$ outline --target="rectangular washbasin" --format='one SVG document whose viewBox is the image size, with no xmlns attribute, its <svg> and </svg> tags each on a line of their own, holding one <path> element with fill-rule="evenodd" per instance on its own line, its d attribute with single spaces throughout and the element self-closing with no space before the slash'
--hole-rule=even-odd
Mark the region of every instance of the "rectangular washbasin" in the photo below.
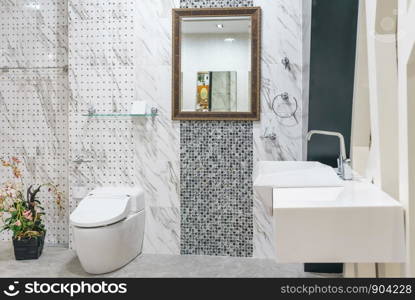
<svg viewBox="0 0 415 300">
<path fill-rule="evenodd" d="M 401 263 L 405 261 L 405 245 L 404 212 L 402 205 L 379 188 L 368 182 L 349 181 L 342 187 L 300 188 L 277 188 L 273 190 L 273 217 L 276 260 L 280 263 L 322 263 L 326 262 L 347 263 Z"/>
<path fill-rule="evenodd" d="M 254 182 L 254 186 L 261 187 L 286 188 L 296 188 L 319 187 L 339 187 L 343 186 L 343 181 L 338 176 L 333 168 L 318 162 L 290 161 L 281 162 L 273 161 L 264 161 L 259 162 L 257 176 Z"/>
<path fill-rule="evenodd" d="M 274 245 L 276 260 L 281 263 L 323 263 L 327 262 L 352 263 L 402 263 L 405 259 L 404 212 L 401 204 L 377 187 L 356 175 L 352 181 L 344 181 L 340 179 L 333 168 L 318 162 L 270 162 L 264 161 L 259 163 L 256 178 L 254 182 L 255 194 L 264 205 L 265 210 L 271 216 L 274 227 L 272 241 Z"/>
</svg>

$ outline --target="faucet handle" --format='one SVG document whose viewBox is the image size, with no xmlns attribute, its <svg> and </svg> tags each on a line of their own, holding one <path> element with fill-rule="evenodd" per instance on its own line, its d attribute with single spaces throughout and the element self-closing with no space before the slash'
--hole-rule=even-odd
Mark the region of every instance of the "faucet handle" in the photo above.
<svg viewBox="0 0 415 300">
<path fill-rule="evenodd" d="M 342 159 L 340 156 L 338 159 L 338 169 L 337 174 L 344 180 L 352 180 L 353 178 L 353 171 L 351 165 L 351 160 L 349 159 Z"/>
<path fill-rule="evenodd" d="M 346 159 L 344 162 L 343 168 L 344 170 L 344 180 L 352 180 L 353 178 L 353 171 L 351 163 L 352 162 L 351 159 Z"/>
<path fill-rule="evenodd" d="M 342 159 L 341 155 L 337 160 L 337 166 L 338 166 L 337 170 L 337 174 L 342 177 L 343 177 L 344 171 L 344 162 L 346 162 Z"/>
</svg>

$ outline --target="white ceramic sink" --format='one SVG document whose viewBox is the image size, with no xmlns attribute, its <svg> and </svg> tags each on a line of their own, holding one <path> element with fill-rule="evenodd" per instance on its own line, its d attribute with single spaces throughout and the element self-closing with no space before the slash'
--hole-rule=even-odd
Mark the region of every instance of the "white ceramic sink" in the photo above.
<svg viewBox="0 0 415 300">
<path fill-rule="evenodd" d="M 286 162 L 266 161 L 261 161 L 258 166 L 258 174 L 254 182 L 254 186 L 259 187 L 287 188 L 308 187 L 339 187 L 344 185 L 343 181 L 338 176 L 332 167 L 316 162 L 294 162 L 290 161 Z"/>
<path fill-rule="evenodd" d="M 332 168 L 317 162 L 260 162 L 256 178 L 254 182 L 255 194 L 264 204 L 274 224 L 273 240 L 276 253 L 276 260 L 281 263 L 323 263 L 328 262 L 351 263 L 400 263 L 405 261 L 404 212 L 402 205 L 373 184 L 355 174 L 353 181 L 342 181 Z"/>
<path fill-rule="evenodd" d="M 347 181 L 344 187 L 296 188 L 279 188 L 273 189 L 273 217 L 276 258 L 279 263 L 322 263 L 326 262 L 349 263 L 401 263 L 405 261 L 404 212 L 402 205 L 374 185 L 363 181 Z"/>
</svg>

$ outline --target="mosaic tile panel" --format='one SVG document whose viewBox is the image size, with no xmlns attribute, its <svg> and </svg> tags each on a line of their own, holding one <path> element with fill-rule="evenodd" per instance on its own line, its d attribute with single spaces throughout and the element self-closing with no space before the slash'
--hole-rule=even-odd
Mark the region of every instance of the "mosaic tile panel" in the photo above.
<svg viewBox="0 0 415 300">
<path fill-rule="evenodd" d="M 180 131 L 181 140 L 180 155 L 181 217 L 181 253 L 195 255 L 216 255 L 249 257 L 253 255 L 253 189 L 252 184 L 253 162 L 253 122 L 236 122 L 218 121 L 214 122 L 200 121 L 181 122 Z M 181 0 L 180 4 L 181 8 L 234 7 L 248 7 L 253 6 L 253 0 Z"/>
<path fill-rule="evenodd" d="M 253 228 L 253 192 L 252 183 L 253 161 L 253 131 L 252 122 L 228 122 L 224 121 L 206 122 L 197 122 L 187 121 L 181 123 L 181 155 L 181 250 L 181 254 L 202 255 L 236 256 L 247 257 L 252 256 L 253 248 L 252 242 Z"/>
</svg>

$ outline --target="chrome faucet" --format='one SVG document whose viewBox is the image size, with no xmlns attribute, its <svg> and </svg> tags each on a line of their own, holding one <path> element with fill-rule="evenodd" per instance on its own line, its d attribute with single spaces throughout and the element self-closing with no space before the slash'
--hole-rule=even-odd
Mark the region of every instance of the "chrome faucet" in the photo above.
<svg viewBox="0 0 415 300">
<path fill-rule="evenodd" d="M 340 177 L 345 180 L 351 180 L 352 178 L 351 170 L 350 169 L 346 170 L 346 168 L 350 168 L 349 164 L 350 160 L 347 159 L 347 157 L 344 137 L 341 133 L 337 132 L 326 131 L 318 130 L 311 130 L 307 135 L 307 141 L 310 141 L 312 136 L 315 134 L 323 135 L 332 136 L 338 137 L 340 141 L 340 146 L 338 162 L 338 170 L 337 172 Z"/>
</svg>

